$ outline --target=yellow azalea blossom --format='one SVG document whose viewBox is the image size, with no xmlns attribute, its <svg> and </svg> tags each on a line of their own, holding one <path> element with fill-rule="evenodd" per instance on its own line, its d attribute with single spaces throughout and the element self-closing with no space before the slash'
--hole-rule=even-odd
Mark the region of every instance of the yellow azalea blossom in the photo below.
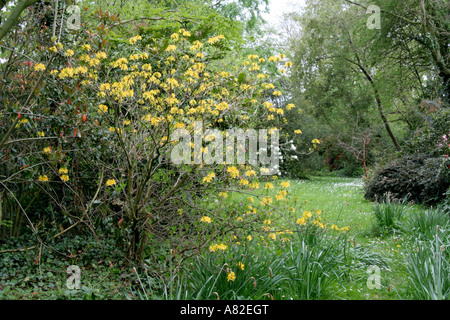
<svg viewBox="0 0 450 320">
<path fill-rule="evenodd" d="M 229 195 L 225 192 L 220 192 L 219 195 L 219 197 L 221 197 L 225 198 Z"/>
<path fill-rule="evenodd" d="M 298 129 L 293 132 L 296 134 L 302 134 L 302 131 L 299 129 Z"/>
<path fill-rule="evenodd" d="M 47 182 L 49 180 L 47 176 L 48 175 L 42 175 L 44 176 L 40 175 L 38 179 L 39 179 L 39 181 L 43 182 Z"/>
<path fill-rule="evenodd" d="M 207 43 L 212 44 L 214 44 L 222 39 L 223 35 L 222 37 L 218 36 L 217 37 L 213 37 L 208 39 L 207 42 Z"/>
<path fill-rule="evenodd" d="M 67 174 L 68 173 L 68 169 L 64 167 L 61 167 L 59 170 L 59 174 Z"/>
<path fill-rule="evenodd" d="M 254 189 L 258 189 L 259 187 L 259 186 L 258 182 L 255 181 L 250 184 L 250 188 Z"/>
<path fill-rule="evenodd" d="M 244 270 L 245 269 L 245 265 L 241 262 L 238 262 L 237 266 L 242 270 Z"/>
<path fill-rule="evenodd" d="M 94 58 L 89 61 L 90 66 L 95 66 L 99 64 L 100 62 L 101 61 L 97 58 Z"/>
<path fill-rule="evenodd" d="M 227 168 L 227 172 L 229 173 L 232 178 L 235 178 L 239 176 L 239 171 L 236 167 L 232 166 Z"/>
<path fill-rule="evenodd" d="M 42 131 L 38 131 L 37 134 L 38 137 L 44 137 L 45 135 L 46 134 Z"/>
<path fill-rule="evenodd" d="M 169 45 L 166 49 L 167 52 L 171 52 L 175 51 L 177 47 L 174 45 Z"/>
<path fill-rule="evenodd" d="M 249 181 L 245 179 L 241 179 L 243 180 L 240 180 L 240 184 L 243 185 L 248 185 L 249 183 Z"/>
<path fill-rule="evenodd" d="M 50 154 L 51 152 L 51 147 L 47 147 L 43 149 L 43 153 L 46 154 Z"/>
<path fill-rule="evenodd" d="M 283 188 L 288 188 L 290 186 L 290 182 L 288 181 L 283 181 L 282 183 L 281 181 L 281 186 L 285 187 Z"/>
<path fill-rule="evenodd" d="M 272 200 L 273 201 L 271 197 L 264 197 L 261 201 L 261 203 L 265 205 L 269 205 L 272 204 Z"/>
<path fill-rule="evenodd" d="M 74 51 L 70 49 L 69 49 L 65 52 L 65 56 L 70 57 L 74 55 Z"/>
<path fill-rule="evenodd" d="M 305 225 L 306 223 L 306 219 L 302 217 L 302 218 L 297 219 L 296 223 L 301 225 Z"/>
<path fill-rule="evenodd" d="M 115 179 L 108 179 L 105 184 L 107 185 L 105 186 L 109 186 L 116 185 L 116 183 Z"/>
<path fill-rule="evenodd" d="M 107 58 L 107 54 L 104 52 L 100 52 L 102 51 L 96 53 L 96 58 L 99 59 L 105 59 Z"/>
<path fill-rule="evenodd" d="M 135 44 L 137 41 L 142 40 L 142 37 L 139 35 L 136 36 L 128 39 L 128 42 L 131 44 Z"/>
<path fill-rule="evenodd" d="M 295 105 L 291 103 L 287 105 L 286 104 L 286 108 L 287 110 L 291 110 L 291 109 L 295 108 Z"/>
<path fill-rule="evenodd" d="M 213 172 L 210 173 L 206 176 L 203 178 L 203 183 L 210 182 L 211 182 L 211 180 L 215 177 L 215 173 Z"/>
<path fill-rule="evenodd" d="M 106 113 L 108 111 L 108 107 L 106 105 L 102 104 L 101 103 L 98 107 L 99 111 L 104 112 L 102 113 Z"/>
<path fill-rule="evenodd" d="M 45 65 L 41 63 L 37 63 L 34 68 L 35 71 L 40 71 L 45 70 Z"/>
<path fill-rule="evenodd" d="M 284 199 L 284 198 L 287 194 L 287 192 L 288 191 L 282 190 L 275 196 L 277 200 L 281 200 Z"/>
<path fill-rule="evenodd" d="M 313 139 L 312 142 L 314 144 L 320 144 L 320 141 L 317 139 Z"/>
<path fill-rule="evenodd" d="M 281 91 L 277 90 L 272 93 L 274 96 L 281 96 L 282 95 Z"/>
<path fill-rule="evenodd" d="M 252 240 L 252 236 L 250 235 L 246 237 L 247 241 L 251 241 Z"/>
<path fill-rule="evenodd" d="M 268 238 L 272 240 L 276 240 L 276 234 L 274 233 L 270 233 L 268 236 Z"/>
<path fill-rule="evenodd" d="M 246 171 L 245 175 L 249 177 L 253 175 L 254 176 L 256 176 L 256 174 L 255 170 L 249 170 L 247 171 Z"/>
<path fill-rule="evenodd" d="M 65 174 L 60 177 L 62 181 L 67 182 L 69 180 L 69 176 Z"/>
<path fill-rule="evenodd" d="M 202 222 L 207 223 L 211 223 L 212 221 L 210 217 L 204 216 L 199 220 Z"/>
<path fill-rule="evenodd" d="M 266 183 L 264 188 L 267 189 L 273 189 L 274 187 L 272 183 Z"/>
</svg>

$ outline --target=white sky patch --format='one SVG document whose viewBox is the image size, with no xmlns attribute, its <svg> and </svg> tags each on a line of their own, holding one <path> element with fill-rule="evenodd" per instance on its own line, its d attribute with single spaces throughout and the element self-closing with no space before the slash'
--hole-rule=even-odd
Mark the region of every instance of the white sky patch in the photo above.
<svg viewBox="0 0 450 320">
<path fill-rule="evenodd" d="M 298 12 L 302 10 L 302 8 L 305 4 L 305 0 L 269 0 L 269 8 L 270 12 L 262 14 L 263 18 L 273 27 L 277 27 L 281 23 L 283 14 L 291 12 Z"/>
</svg>

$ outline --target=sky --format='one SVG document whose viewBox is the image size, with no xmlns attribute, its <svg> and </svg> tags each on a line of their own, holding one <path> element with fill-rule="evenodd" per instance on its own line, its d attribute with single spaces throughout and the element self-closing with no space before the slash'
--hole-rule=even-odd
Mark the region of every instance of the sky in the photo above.
<svg viewBox="0 0 450 320">
<path fill-rule="evenodd" d="M 269 6 L 270 14 L 263 14 L 264 19 L 270 24 L 275 27 L 279 24 L 281 18 L 283 13 L 286 13 L 294 11 L 298 12 L 305 3 L 305 0 L 269 0 Z"/>
</svg>

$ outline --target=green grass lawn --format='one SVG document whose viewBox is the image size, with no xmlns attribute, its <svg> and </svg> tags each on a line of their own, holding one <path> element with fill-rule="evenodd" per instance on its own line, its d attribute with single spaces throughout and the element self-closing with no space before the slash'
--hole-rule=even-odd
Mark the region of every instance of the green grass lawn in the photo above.
<svg viewBox="0 0 450 320">
<path fill-rule="evenodd" d="M 330 177 L 314 177 L 310 180 L 292 180 L 290 190 L 291 196 L 297 196 L 301 205 L 303 210 L 308 210 L 319 209 L 323 211 L 324 218 L 328 221 L 341 225 L 347 225 L 351 227 L 351 234 L 358 238 L 364 237 L 371 227 L 373 217 L 372 212 L 373 204 L 364 199 L 361 179 Z"/>
<path fill-rule="evenodd" d="M 364 199 L 362 179 L 335 177 L 312 177 L 311 180 L 290 180 L 290 186 L 289 190 L 291 197 L 297 197 L 302 209 L 307 210 L 319 209 L 323 211 L 324 219 L 330 223 L 334 223 L 340 226 L 350 226 L 349 236 L 357 244 L 362 245 L 380 254 L 388 263 L 388 268 L 381 270 L 381 289 L 368 289 L 367 282 L 369 275 L 363 270 L 354 274 L 352 279 L 346 282 L 344 286 L 335 286 L 335 299 L 400 299 L 404 296 L 406 275 L 403 263 L 404 258 L 402 252 L 402 237 L 394 234 L 381 238 L 373 232 L 374 220 L 374 204 Z"/>
</svg>

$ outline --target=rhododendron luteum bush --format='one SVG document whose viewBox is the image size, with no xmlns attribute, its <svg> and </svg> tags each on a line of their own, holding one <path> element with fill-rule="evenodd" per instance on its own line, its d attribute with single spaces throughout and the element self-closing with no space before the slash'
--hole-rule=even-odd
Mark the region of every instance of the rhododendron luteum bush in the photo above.
<svg viewBox="0 0 450 320">
<path fill-rule="evenodd" d="M 99 50 L 87 43 L 69 48 L 58 43 L 46 50 L 61 53 L 66 63 L 47 71 L 42 63 L 34 66 L 36 72 L 50 72 L 46 85 L 61 88 L 58 112 L 61 122 L 51 128 L 36 126 L 36 136 L 59 134 L 65 143 L 46 143 L 41 151 L 46 163 L 37 173 L 40 183 L 50 185 L 55 180 L 71 188 L 73 164 L 73 148 L 83 152 L 91 173 L 98 174 L 96 197 L 118 204 L 122 208 L 111 213 L 108 209 L 106 215 L 115 215 L 126 235 L 131 255 L 140 257 L 148 239 L 148 234 L 157 232 L 156 223 L 163 215 L 175 217 L 176 224 L 183 222 L 183 207 L 198 212 L 203 211 L 193 199 L 200 194 L 218 198 L 223 202 L 226 189 L 251 191 L 259 188 L 259 168 L 244 164 L 216 163 L 212 165 L 197 163 L 174 165 L 169 157 L 176 142 L 171 138 L 176 130 L 183 129 L 193 133 L 195 123 L 201 122 L 204 129 L 251 128 L 266 128 L 270 131 L 287 122 L 284 114 L 295 107 L 291 104 L 285 107 L 275 106 L 272 99 L 283 95 L 271 82 L 264 70 L 268 64 L 276 64 L 286 68 L 292 66 L 283 55 L 266 59 L 251 54 L 239 65 L 226 65 L 222 59 L 224 36 L 218 35 L 203 42 L 191 40 L 189 31 L 181 29 L 166 39 L 152 39 L 135 36 L 119 46 L 120 51 L 104 49 Z M 249 215 L 254 214 L 248 223 L 260 223 L 271 239 L 275 239 L 267 216 L 275 210 L 289 210 L 285 200 L 289 193 L 285 188 L 273 197 L 256 197 L 257 203 L 248 205 Z M 241 223 L 243 219 L 239 213 L 238 217 L 218 219 L 230 227 L 218 230 L 232 230 L 235 223 Z M 199 214 L 196 224 L 208 225 L 215 217 Z M 202 152 L 209 152 L 206 138 L 201 145 Z M 266 216 L 255 215 L 258 205 Z M 219 205 L 216 216 L 222 212 Z M 49 98 L 42 94 L 41 100 Z"/>
</svg>

